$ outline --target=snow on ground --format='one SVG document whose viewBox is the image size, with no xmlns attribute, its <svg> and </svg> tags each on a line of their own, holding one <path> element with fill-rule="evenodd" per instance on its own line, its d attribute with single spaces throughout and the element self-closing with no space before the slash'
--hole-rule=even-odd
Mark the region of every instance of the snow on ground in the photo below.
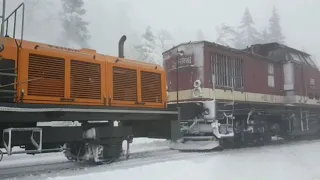
<svg viewBox="0 0 320 180">
<path fill-rule="evenodd" d="M 3 159 L 0 163 L 0 169 L 2 168 L 6 168 L 20 166 L 29 166 L 43 164 L 68 162 L 68 161 L 64 155 L 60 152 L 58 153 L 49 153 L 33 155 L 19 154 L 15 154 L 11 156 L 4 155 Z M 168 141 L 160 139 L 140 138 L 134 138 L 133 142 L 130 146 L 130 153 L 158 150 L 165 149 L 169 149 L 168 146 Z M 16 147 L 12 150 L 15 151 L 20 151 L 24 149 L 21 149 Z M 124 142 L 123 145 L 123 149 L 126 150 L 126 142 Z M 1 151 L 5 152 L 2 148 Z"/>
<path fill-rule="evenodd" d="M 191 158 L 183 160 L 174 160 L 166 162 L 156 163 L 149 165 L 133 166 L 125 169 L 105 170 L 93 173 L 88 170 L 88 174 L 66 176 L 62 177 L 47 178 L 47 180 L 82 180 L 93 179 L 97 180 L 102 179 L 114 180 L 118 179 L 161 180 L 179 180 L 177 179 L 190 180 L 198 179 L 205 180 L 210 180 L 214 179 L 221 180 L 271 180 L 320 180 L 320 172 L 318 169 L 320 158 L 319 150 L 320 146 L 320 141 L 305 141 L 299 143 L 252 148 L 248 148 L 236 150 L 228 150 L 218 153 L 213 153 L 208 155 Z"/>
<path fill-rule="evenodd" d="M 21 154 L 14 154 L 10 156 L 4 155 L 3 159 L 0 163 L 0 169 L 2 168 L 6 168 L 20 166 L 28 166 L 51 163 L 60 163 L 65 162 L 67 161 L 66 157 L 64 157 L 62 153 L 48 153 L 44 154 L 31 155 Z M 20 151 L 23 149 L 18 148 L 14 148 L 14 151 Z"/>
<path fill-rule="evenodd" d="M 142 138 L 135 138 L 134 137 L 133 142 L 130 146 L 130 151 L 131 153 L 136 152 L 151 151 L 156 150 L 160 150 L 169 149 L 169 145 L 170 141 L 162 139 L 158 139 Z M 126 142 L 124 142 L 123 144 L 124 150 L 126 147 Z"/>
</svg>

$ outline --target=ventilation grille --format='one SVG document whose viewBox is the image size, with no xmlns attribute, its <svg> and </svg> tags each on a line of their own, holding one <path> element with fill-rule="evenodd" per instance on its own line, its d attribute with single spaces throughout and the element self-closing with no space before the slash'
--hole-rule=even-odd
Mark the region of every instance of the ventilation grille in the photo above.
<svg viewBox="0 0 320 180">
<path fill-rule="evenodd" d="M 141 71 L 141 88 L 142 102 L 163 103 L 162 102 L 162 95 L 161 78 L 161 74 L 157 73 Z"/>
<path fill-rule="evenodd" d="M 74 98 L 98 99 L 101 99 L 101 69 L 100 64 L 98 64 L 86 62 L 75 60 L 71 60 L 71 97 Z"/>
<path fill-rule="evenodd" d="M 117 67 L 113 67 L 113 99 L 115 100 L 128 101 L 137 101 L 137 74 L 136 70 L 129 69 Z"/>
<path fill-rule="evenodd" d="M 64 59 L 55 57 L 44 56 L 40 55 L 30 54 L 29 57 L 29 62 L 28 81 L 29 79 L 28 86 L 28 95 L 43 96 L 60 97 L 64 97 L 65 79 L 65 63 Z"/>
</svg>

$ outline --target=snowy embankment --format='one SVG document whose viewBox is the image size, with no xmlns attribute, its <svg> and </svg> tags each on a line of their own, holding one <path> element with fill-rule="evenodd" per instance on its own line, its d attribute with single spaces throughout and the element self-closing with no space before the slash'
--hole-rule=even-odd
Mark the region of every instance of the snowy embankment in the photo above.
<svg viewBox="0 0 320 180">
<path fill-rule="evenodd" d="M 221 180 L 267 180 L 271 179 L 276 180 L 320 180 L 320 172 L 317 168 L 320 160 L 320 155 L 318 150 L 320 147 L 320 140 L 316 141 L 306 141 L 289 144 L 285 144 L 252 148 L 248 148 L 235 150 L 228 150 L 217 153 L 212 153 L 196 156 L 192 158 L 188 158 L 176 160 L 173 159 L 166 162 L 162 162 L 137 166 L 133 165 L 125 168 L 111 169 L 107 168 L 99 169 L 100 172 L 88 170 L 84 173 L 79 174 L 71 173 L 68 175 L 60 175 L 60 177 L 55 177 L 47 178 L 47 180 L 80 180 L 93 179 L 97 180 L 102 179 L 114 180 L 119 179 L 162 180 L 179 180 L 177 179 L 190 180 L 198 179 L 205 180 L 210 180 L 214 179 Z"/>
</svg>

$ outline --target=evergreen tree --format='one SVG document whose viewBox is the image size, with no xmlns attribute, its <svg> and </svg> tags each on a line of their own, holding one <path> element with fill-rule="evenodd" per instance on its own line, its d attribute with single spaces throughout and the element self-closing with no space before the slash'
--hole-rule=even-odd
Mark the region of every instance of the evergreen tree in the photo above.
<svg viewBox="0 0 320 180">
<path fill-rule="evenodd" d="M 221 45 L 232 47 L 234 47 L 235 41 L 236 36 L 237 38 L 238 32 L 232 27 L 224 24 L 220 24 L 222 25 L 216 27 L 217 36 L 216 43 L 217 43 Z"/>
<path fill-rule="evenodd" d="M 258 31 L 254 28 L 254 22 L 248 8 L 246 8 L 239 27 L 239 31 L 237 34 L 236 38 L 235 47 L 241 49 L 251 45 L 257 43 L 262 40 L 258 37 L 262 37 L 261 36 Z"/>
<path fill-rule="evenodd" d="M 128 37 L 124 45 L 124 48 L 125 58 L 132 59 L 137 59 L 138 61 L 139 57 L 139 53 L 136 49 L 135 45 L 141 43 L 141 39 L 139 35 L 135 32 L 133 32 L 127 35 L 127 37 Z"/>
<path fill-rule="evenodd" d="M 156 38 L 153 33 L 150 26 L 149 25 L 146 29 L 146 30 L 142 36 L 141 44 L 134 46 L 136 50 L 139 54 L 138 60 L 151 63 L 155 63 L 161 65 L 162 63 L 161 58 L 159 53 L 157 53 L 157 49 Z"/>
<path fill-rule="evenodd" d="M 162 29 L 158 32 L 157 37 L 157 38 L 160 42 L 160 47 L 162 51 L 166 51 L 168 49 L 165 43 L 165 41 L 169 41 L 173 40 L 173 36 L 166 30 L 164 29 Z"/>
<path fill-rule="evenodd" d="M 269 43 L 270 42 L 269 37 L 269 33 L 268 35 L 267 29 L 264 29 L 261 35 L 261 43 Z"/>
<path fill-rule="evenodd" d="M 198 29 L 197 34 L 197 40 L 200 41 L 204 41 L 205 39 L 205 37 L 203 31 L 200 29 Z"/>
<path fill-rule="evenodd" d="M 90 38 L 89 33 L 87 28 L 88 22 L 84 21 L 82 17 L 82 16 L 86 14 L 86 10 L 83 7 L 84 3 L 83 0 L 62 0 L 63 12 L 61 13 L 63 32 L 61 41 L 64 46 L 68 47 L 74 43 L 81 47 L 82 48 L 88 48 L 89 46 L 87 41 Z"/>
<path fill-rule="evenodd" d="M 283 34 L 282 35 L 282 30 L 280 24 L 280 18 L 276 8 L 274 6 L 273 8 L 273 12 L 271 18 L 269 20 L 269 29 L 270 33 L 269 34 L 269 38 L 270 42 L 277 42 L 283 44 L 285 43 L 285 38 Z"/>
</svg>

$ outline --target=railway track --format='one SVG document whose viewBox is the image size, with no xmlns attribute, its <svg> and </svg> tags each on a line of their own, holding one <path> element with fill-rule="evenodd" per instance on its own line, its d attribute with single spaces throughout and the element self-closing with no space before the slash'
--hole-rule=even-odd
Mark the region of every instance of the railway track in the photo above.
<svg viewBox="0 0 320 180">
<path fill-rule="evenodd" d="M 14 166 L 10 163 L 6 166 L 0 166 L 0 179 L 15 178 L 27 177 L 29 176 L 33 178 L 37 175 L 46 174 L 52 174 L 60 172 L 79 170 L 87 168 L 98 168 L 102 166 L 106 167 L 107 166 L 113 166 L 120 163 L 127 161 L 133 161 L 138 159 L 142 161 L 145 159 L 151 158 L 155 156 L 160 156 L 162 157 L 173 152 L 168 149 L 166 150 L 160 150 L 150 151 L 131 153 L 130 159 L 125 159 L 125 157 L 121 157 L 120 159 L 115 162 L 111 164 L 105 164 L 98 166 L 82 163 L 73 162 L 66 159 L 63 161 L 59 160 L 58 162 L 53 162 L 43 163 L 43 162 L 36 164 L 32 163 L 31 165 L 27 163 L 23 163 L 22 165 L 16 164 Z M 63 155 L 57 152 L 57 156 L 63 156 Z M 34 157 L 37 158 L 37 156 Z M 20 160 L 23 161 L 23 159 Z M 61 157 L 56 157 L 59 158 Z"/>
<path fill-rule="evenodd" d="M 236 149 L 227 149 L 223 151 L 213 152 L 180 152 L 175 150 L 165 149 L 131 153 L 130 157 L 128 160 L 123 157 L 116 161 L 110 164 L 104 164 L 98 166 L 72 162 L 66 160 L 63 162 L 56 162 L 44 164 L 27 165 L 27 164 L 8 167 L 0 167 L 0 179 L 12 179 L 10 178 L 19 179 L 31 180 L 38 179 L 45 179 L 49 177 L 63 176 L 72 174 L 77 175 L 85 174 L 89 171 L 91 172 L 89 173 L 108 171 L 146 165 L 162 162 L 178 160 L 183 160 L 218 154 L 224 154 L 237 151 L 250 151 L 255 150 L 258 148 L 271 148 L 274 146 L 285 146 L 296 145 L 297 143 L 306 144 L 310 143 L 317 140 L 313 140 L 287 141 L 280 140 L 267 144 L 263 147 L 259 147 Z"/>
<path fill-rule="evenodd" d="M 57 162 L 45 164 L 38 164 L 30 166 L 27 165 L 11 167 L 0 168 L 0 179 L 9 179 L 13 178 L 17 179 L 40 179 L 43 174 L 47 175 L 44 179 L 50 176 L 54 177 L 60 175 L 60 176 L 67 173 L 69 174 L 73 172 L 76 174 L 86 173 L 87 170 L 94 171 L 104 171 L 130 167 L 146 165 L 161 162 L 176 160 L 180 160 L 212 154 L 214 152 L 198 153 L 182 153 L 175 150 L 165 149 L 163 150 L 159 150 L 140 152 L 132 153 L 129 159 L 125 159 L 125 157 L 122 157 L 118 160 L 110 164 L 95 165 L 91 165 L 73 162 L 68 161 L 62 162 Z"/>
</svg>

